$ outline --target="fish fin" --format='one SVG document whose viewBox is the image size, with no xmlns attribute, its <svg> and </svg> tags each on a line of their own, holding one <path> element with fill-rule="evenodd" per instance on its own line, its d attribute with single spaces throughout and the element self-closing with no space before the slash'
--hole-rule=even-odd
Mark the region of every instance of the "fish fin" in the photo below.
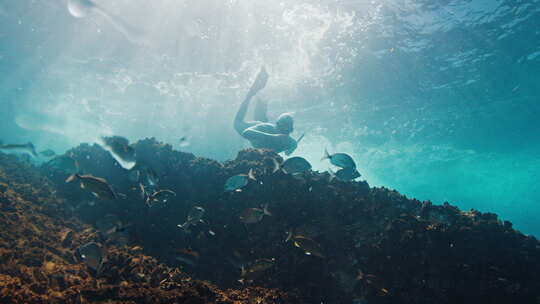
<svg viewBox="0 0 540 304">
<path fill-rule="evenodd" d="M 329 175 L 330 173 L 329 182 L 333 181 L 336 177 L 336 175 L 334 171 L 330 168 L 328 170 Z"/>
<path fill-rule="evenodd" d="M 82 174 L 81 168 L 80 164 L 78 160 L 75 160 L 74 162 L 76 170 L 77 173 L 78 171 L 78 174 Z"/>
<path fill-rule="evenodd" d="M 321 161 L 326 159 L 330 159 L 330 155 L 327 150 L 327 148 L 325 148 L 324 153 L 324 155 L 321 159 Z"/>
<path fill-rule="evenodd" d="M 253 168 L 251 168 L 248 173 L 248 178 L 255 181 L 257 180 L 254 174 L 254 172 Z"/>
<path fill-rule="evenodd" d="M 268 209 L 268 204 L 265 204 L 263 207 L 263 211 L 264 215 L 271 216 L 272 216 L 272 214 Z"/>
<path fill-rule="evenodd" d="M 287 233 L 287 237 L 285 241 L 285 242 L 289 242 L 292 238 L 293 236 L 293 229 L 291 228 Z"/>
<path fill-rule="evenodd" d="M 77 174 L 74 174 L 68 177 L 65 181 L 67 183 L 69 183 L 79 178 L 80 177 L 79 174 L 75 173 Z"/>
<path fill-rule="evenodd" d="M 146 195 L 146 191 L 144 185 L 141 183 L 139 183 L 139 187 L 141 191 L 141 197 L 144 201 Z M 148 200 L 147 201 L 148 203 Z"/>
<path fill-rule="evenodd" d="M 272 158 L 274 166 L 274 168 L 272 172 L 273 173 L 275 173 L 280 170 L 280 165 L 276 159 L 274 158 Z"/>
</svg>

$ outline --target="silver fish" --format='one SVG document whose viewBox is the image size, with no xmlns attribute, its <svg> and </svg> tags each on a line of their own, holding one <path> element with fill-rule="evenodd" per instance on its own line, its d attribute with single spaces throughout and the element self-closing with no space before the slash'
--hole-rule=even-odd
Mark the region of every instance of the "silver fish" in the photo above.
<svg viewBox="0 0 540 304">
<path fill-rule="evenodd" d="M 174 191 L 166 189 L 162 189 L 162 190 L 157 191 L 152 194 L 148 195 L 146 202 L 148 205 L 152 205 L 152 204 L 161 202 L 164 203 L 168 200 L 170 196 L 176 196 L 176 194 Z M 144 191 L 144 187 L 143 190 L 141 191 Z"/>
<path fill-rule="evenodd" d="M 198 224 L 199 222 L 203 222 L 202 218 L 203 218 L 205 211 L 205 209 L 199 206 L 194 206 L 190 211 L 187 218 L 186 222 L 183 224 L 178 224 L 177 226 L 187 231 L 189 227 Z"/>
<path fill-rule="evenodd" d="M 292 241 L 293 245 L 303 250 L 306 255 L 314 256 L 324 258 L 325 256 L 324 252 L 321 246 L 316 242 L 312 239 L 302 235 L 294 234 L 290 231 L 285 242 Z"/>
<path fill-rule="evenodd" d="M 263 259 L 258 259 L 250 263 L 246 266 L 242 266 L 241 271 L 241 279 L 237 281 L 243 284 L 246 283 L 250 283 L 259 278 L 265 273 L 265 271 L 271 268 L 275 265 L 275 258 L 270 259 L 262 258 Z"/>
<path fill-rule="evenodd" d="M 14 151 L 25 152 L 30 154 L 35 157 L 39 156 L 38 155 L 33 144 L 30 142 L 26 144 L 12 144 L 0 145 L 0 150 L 5 150 Z"/>
<path fill-rule="evenodd" d="M 331 178 L 337 178 L 338 180 L 345 181 L 351 181 L 361 176 L 361 175 L 356 169 L 352 168 L 343 168 L 334 173 L 332 169 L 328 169 L 331 176 Z"/>
<path fill-rule="evenodd" d="M 254 224 L 260 222 L 265 215 L 269 216 L 273 215 L 268 211 L 268 205 L 263 205 L 262 208 L 249 208 L 245 210 L 244 211 L 240 216 L 240 219 L 243 223 L 248 224 Z"/>
<path fill-rule="evenodd" d="M 39 152 L 40 155 L 47 157 L 53 157 L 57 154 L 53 151 L 54 150 L 49 149 Z"/>
<path fill-rule="evenodd" d="M 124 169 L 131 170 L 136 164 L 136 156 L 135 149 L 129 145 L 129 141 L 125 138 L 120 136 L 112 136 L 110 137 L 102 137 L 102 142 L 105 149 L 110 152 L 113 157 Z"/>
<path fill-rule="evenodd" d="M 354 161 L 351 156 L 347 155 L 349 154 L 341 153 L 329 154 L 327 150 L 325 148 L 325 153 L 322 159 L 321 160 L 329 159 L 332 164 L 339 167 L 344 168 L 351 168 L 356 169 L 356 165 Z"/>
<path fill-rule="evenodd" d="M 113 200 L 117 199 L 117 195 L 113 190 L 110 184 L 105 179 L 97 177 L 90 175 L 79 175 L 77 172 L 66 179 L 66 184 L 75 180 L 79 180 L 82 189 L 87 189 L 93 193 L 97 197 L 102 199 L 106 199 Z"/>
<path fill-rule="evenodd" d="M 88 267 L 99 273 L 104 259 L 105 254 L 105 250 L 98 244 L 94 242 L 90 242 L 78 248 L 78 252 L 81 258 Z"/>
<path fill-rule="evenodd" d="M 256 180 L 252 169 L 250 169 L 248 173 L 249 174 L 239 174 L 228 178 L 226 182 L 225 181 L 224 190 L 227 191 L 241 191 L 241 188 L 245 187 L 248 184 L 250 179 L 252 180 Z"/>
<path fill-rule="evenodd" d="M 301 157 L 296 156 L 287 159 L 281 164 L 278 163 L 276 159 L 273 159 L 274 163 L 274 168 L 273 172 L 276 172 L 280 170 L 287 174 L 291 174 L 293 175 L 302 173 L 306 171 L 311 170 L 312 166 L 307 160 Z"/>
</svg>

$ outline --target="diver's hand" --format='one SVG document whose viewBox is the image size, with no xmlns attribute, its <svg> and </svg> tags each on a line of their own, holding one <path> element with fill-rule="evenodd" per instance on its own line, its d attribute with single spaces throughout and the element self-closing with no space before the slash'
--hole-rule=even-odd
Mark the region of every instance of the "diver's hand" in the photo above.
<svg viewBox="0 0 540 304">
<path fill-rule="evenodd" d="M 248 96 L 253 96 L 256 94 L 265 87 L 269 76 L 264 66 L 262 66 L 260 71 L 257 76 L 248 93 Z"/>
</svg>

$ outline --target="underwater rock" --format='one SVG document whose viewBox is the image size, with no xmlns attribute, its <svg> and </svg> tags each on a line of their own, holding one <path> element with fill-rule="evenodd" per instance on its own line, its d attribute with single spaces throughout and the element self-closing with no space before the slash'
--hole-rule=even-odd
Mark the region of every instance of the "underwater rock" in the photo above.
<svg viewBox="0 0 540 304">
<path fill-rule="evenodd" d="M 99 246 L 93 246 L 104 242 L 104 235 L 75 217 L 76 213 L 67 209 L 67 202 L 57 196 L 52 183 L 40 174 L 38 170 L 24 163 L 17 161 L 16 157 L 0 153 L 0 183 L 3 187 L 0 193 L 0 264 L 0 303 L 132 303 L 252 303 L 253 299 L 257 299 L 258 303 L 300 303 L 296 297 L 277 289 L 251 288 L 222 291 L 210 283 L 193 279 L 187 274 L 179 269 L 161 264 L 154 258 L 144 254 L 139 246 L 119 247 L 108 245 L 105 259 L 101 263 L 99 274 L 91 270 L 86 266 L 77 253 L 87 256 L 94 254 Z M 56 213 L 43 212 L 47 210 L 56 210 Z"/>
<path fill-rule="evenodd" d="M 96 225 L 111 216 L 130 228 L 126 230 L 129 246 L 120 250 L 113 245 L 97 279 L 78 263 L 81 281 L 102 282 L 101 288 L 86 288 L 82 295 L 117 301 L 118 294 L 129 294 L 142 303 L 152 295 L 159 299 L 174 299 L 168 293 L 199 285 L 193 278 L 210 281 L 221 289 L 232 289 L 225 294 L 214 287 L 201 287 L 205 296 L 208 290 L 215 290 L 210 303 L 225 295 L 242 303 L 265 303 L 273 293 L 277 297 L 273 303 L 471 303 L 536 303 L 540 294 L 540 243 L 533 237 L 526 236 L 513 229 L 511 223 L 499 220 L 496 215 L 473 210 L 465 212 L 447 203 L 439 206 L 405 197 L 398 192 L 384 188 L 370 188 L 366 182 L 351 182 L 331 179 L 329 174 L 309 171 L 293 176 L 273 171 L 273 159 L 283 160 L 271 151 L 252 149 L 241 151 L 235 160 L 222 163 L 173 150 L 151 138 L 133 143 L 138 163 L 151 167 L 159 178 L 158 188 L 176 192 L 166 204 L 148 205 L 141 196 L 139 185 L 129 179 L 129 172 L 119 167 L 109 153 L 97 145 L 81 145 L 68 152 L 79 162 L 84 173 L 105 177 L 123 197 L 113 202 L 95 201 L 86 191 L 63 184 L 68 173 L 46 167 L 37 170 L 26 164 L 0 160 L 0 182 L 8 188 L 0 196 L 15 193 L 26 200 L 31 208 L 42 210 L 58 210 L 58 216 L 47 215 L 47 219 L 58 224 L 57 233 L 61 233 L 67 224 L 74 231 L 70 243 L 73 249 L 89 242 L 109 242 L 106 234 L 81 224 Z M 257 180 L 246 185 L 241 192 L 223 192 L 223 186 L 228 177 L 247 172 L 252 168 Z M 36 244 L 36 250 L 20 250 L 28 267 L 58 268 L 61 263 L 43 265 L 44 250 Z M 273 215 L 248 226 L 241 220 L 245 210 L 267 204 Z M 191 226 L 189 234 L 176 226 L 187 218 L 194 206 L 205 209 L 203 221 Z M 273 260 L 271 267 L 245 280 L 243 287 L 238 281 L 253 262 Z M 0 274 L 7 274 L 10 286 L 31 286 L 32 279 L 19 275 L 21 265 Z M 11 221 L 29 221 L 29 213 L 11 211 L 0 216 Z M 179 251 L 197 252 L 197 263 L 186 263 L 177 259 Z M 0 200 L 6 210 L 20 210 L 19 202 Z M 47 245 L 66 259 L 59 239 L 54 237 L 55 246 Z M 20 235 L 1 232 L 3 238 L 15 243 Z M 296 238 L 306 242 L 284 242 L 291 230 Z M 33 293 L 43 292 L 42 284 L 31 288 Z M 307 255 L 311 250 L 325 253 Z M 27 233 L 40 228 L 35 224 Z M 44 228 L 42 242 L 48 234 Z M 186 267 L 184 273 L 175 267 Z M 43 193 L 38 199 L 36 189 Z"/>
</svg>

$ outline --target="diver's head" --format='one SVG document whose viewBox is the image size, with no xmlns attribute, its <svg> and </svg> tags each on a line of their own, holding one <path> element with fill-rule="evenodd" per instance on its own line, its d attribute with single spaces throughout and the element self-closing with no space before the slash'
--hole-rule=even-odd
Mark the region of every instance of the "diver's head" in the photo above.
<svg viewBox="0 0 540 304">
<path fill-rule="evenodd" d="M 293 130 L 293 126 L 294 122 L 293 117 L 291 113 L 282 113 L 278 118 L 276 122 L 277 131 L 281 134 L 290 134 Z"/>
</svg>

